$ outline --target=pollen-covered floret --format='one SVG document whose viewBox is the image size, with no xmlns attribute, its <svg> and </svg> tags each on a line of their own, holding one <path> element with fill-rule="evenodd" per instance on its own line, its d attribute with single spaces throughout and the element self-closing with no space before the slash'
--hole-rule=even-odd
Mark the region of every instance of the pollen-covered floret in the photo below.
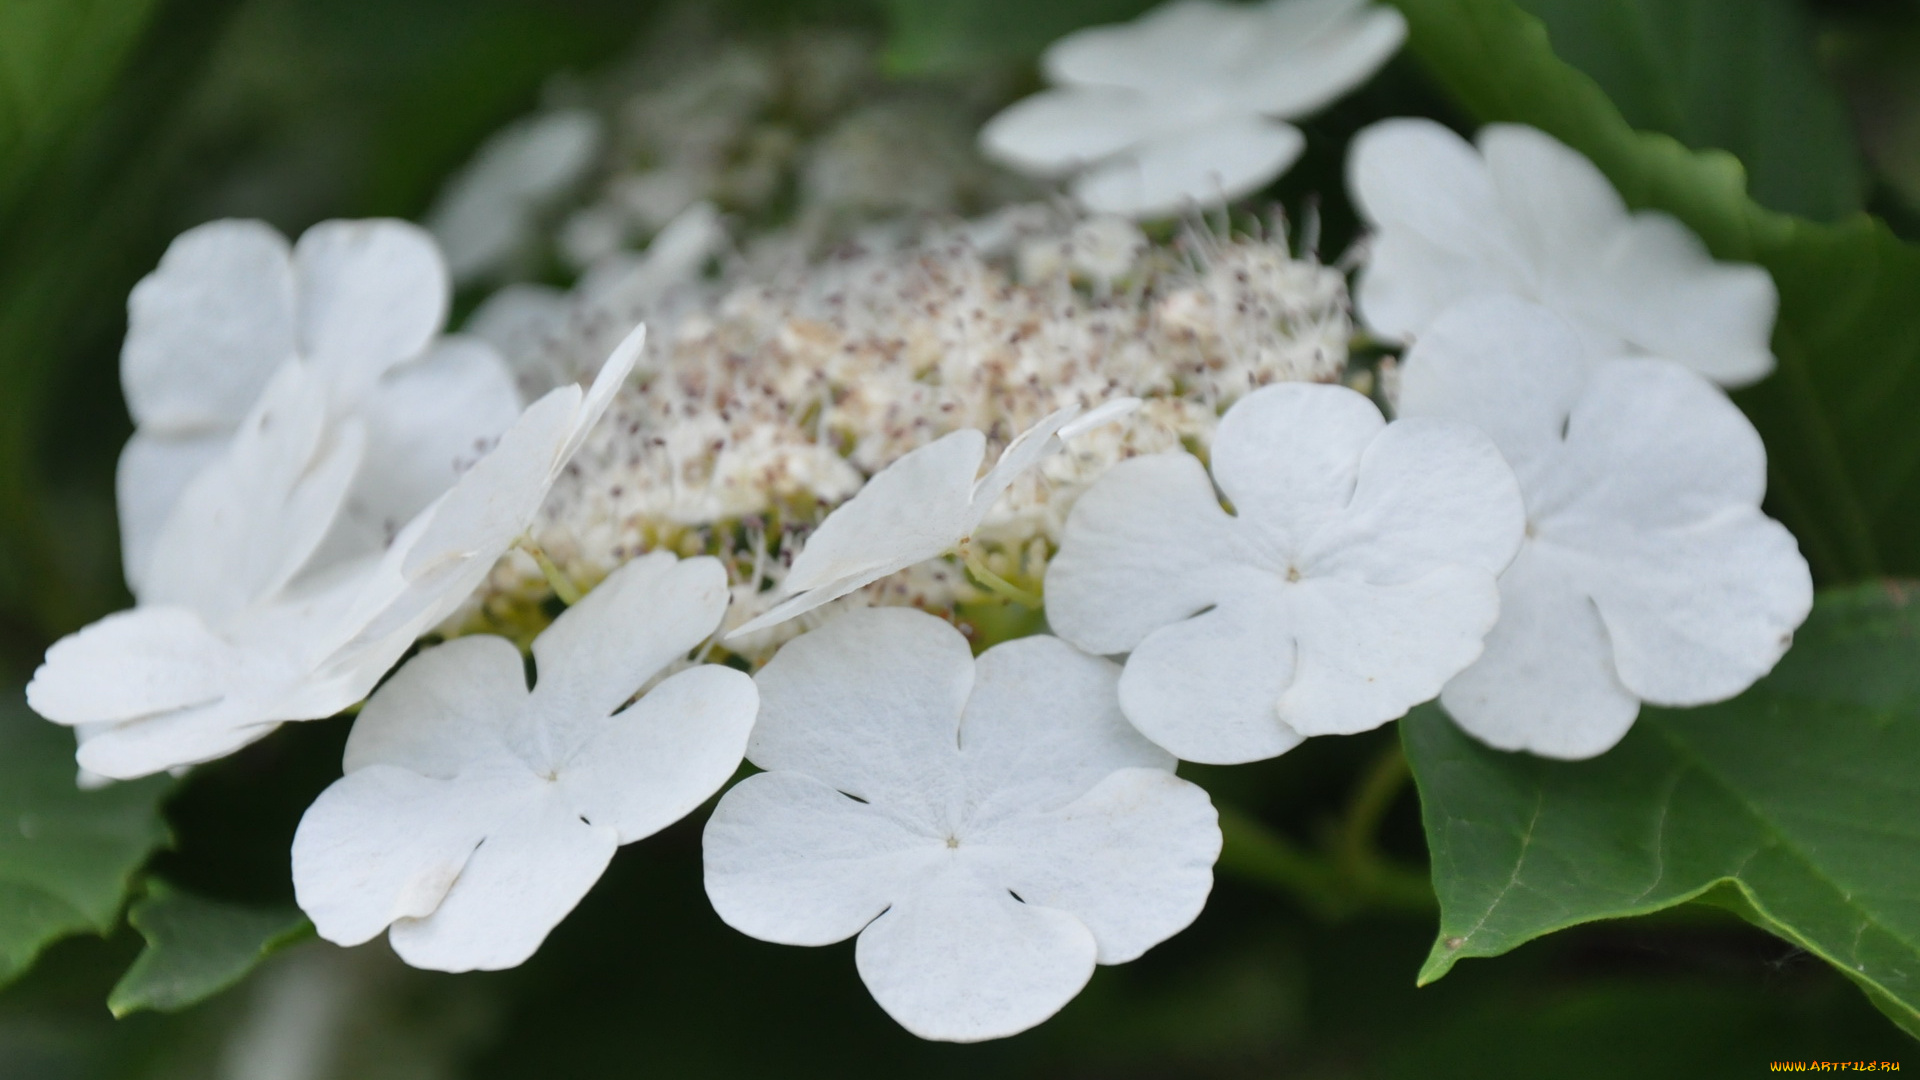
<svg viewBox="0 0 1920 1080">
<path fill-rule="evenodd" d="M 1005 577 L 1037 584 L 1074 497 L 1107 467 L 1133 455 L 1208 447 L 1221 411 L 1249 391 L 1277 381 L 1334 381 L 1344 370 L 1350 322 L 1341 274 L 1291 251 L 1285 237 L 1218 237 L 1191 230 L 1172 245 L 1140 246 L 1128 269 L 1094 280 L 1068 259 L 1042 273 L 1020 273 L 1022 244 L 1089 238 L 1085 219 L 1039 206 L 1021 217 L 1009 239 L 966 228 L 926 228 L 918 239 L 889 247 L 848 247 L 802 267 L 735 258 L 705 303 L 682 312 L 676 325 L 655 324 L 659 343 L 552 494 L 536 535 L 567 572 L 590 582 L 645 550 L 719 554 L 747 586 L 728 621 L 739 626 L 763 611 L 805 536 L 872 476 L 909 452 L 963 428 L 984 432 L 991 462 L 1013 437 L 1060 409 L 1137 396 L 1143 404 L 1128 416 L 1086 433 L 1014 482 L 972 536 L 982 558 Z M 565 351 L 569 332 L 596 337 L 618 328 L 604 314 L 620 308 L 620 298 L 599 287 L 577 293 L 541 348 Z M 979 597 L 962 574 L 920 575 L 905 592 L 913 605 L 943 611 Z M 494 580 L 502 599 L 541 588 L 531 560 L 505 565 Z M 870 586 L 869 601 L 894 602 L 904 587 L 891 579 Z"/>
</svg>

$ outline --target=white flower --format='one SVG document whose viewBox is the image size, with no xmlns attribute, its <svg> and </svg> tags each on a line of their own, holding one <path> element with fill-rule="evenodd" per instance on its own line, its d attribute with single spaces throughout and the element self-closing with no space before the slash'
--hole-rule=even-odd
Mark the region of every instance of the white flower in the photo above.
<svg viewBox="0 0 1920 1080">
<path fill-rule="evenodd" d="M 1206 793 L 1171 774 L 1174 760 L 1129 728 L 1114 702 L 1116 667 L 1045 635 L 1006 642 L 973 659 L 963 634 L 933 616 L 903 608 L 850 612 L 787 644 L 757 676 L 763 707 L 746 756 L 767 771 L 739 783 L 723 797 L 705 831 L 706 890 L 722 920 L 753 937 L 786 944 L 825 945 L 857 934 L 856 967 L 878 1003 L 905 1028 L 929 1040 L 975 1041 L 1011 1035 L 1044 1021 L 1084 987 L 1096 963 L 1125 963 L 1191 923 L 1203 906 L 1222 839 Z"/>
<path fill-rule="evenodd" d="M 1488 637 L 1484 656 L 1448 684 L 1440 701 L 1463 728 L 1494 746 L 1565 758 L 1589 758 L 1615 745 L 1632 724 L 1641 701 L 1685 707 L 1731 698 L 1773 668 L 1811 608 L 1810 572 L 1790 533 L 1759 510 L 1766 479 L 1765 450 L 1757 433 L 1735 406 L 1705 379 L 1673 362 L 1644 358 L 1588 357 L 1578 331 L 1550 311 L 1510 298 L 1494 297 L 1463 303 L 1429 327 L 1406 359 L 1401 394 L 1402 415 L 1453 417 L 1488 431 L 1516 470 L 1528 508 L 1528 538 L 1501 579 L 1501 620 Z"/>
<path fill-rule="evenodd" d="M 479 149 L 472 160 L 449 181 L 426 216 L 426 224 L 444 249 L 454 278 L 463 282 L 511 268 L 511 264 L 526 257 L 534 239 L 535 215 L 578 183 L 597 156 L 602 140 L 601 120 L 586 109 L 561 109 L 526 118 L 494 134 Z"/>
<path fill-rule="evenodd" d="M 980 134 L 984 152 L 1013 167 L 1036 175 L 1059 176 L 1081 171 L 1071 190 L 1084 205 L 1097 211 L 1150 219 L 1237 198 L 1258 189 L 1285 171 L 1304 148 L 1304 136 L 1283 120 L 1311 113 L 1363 82 L 1399 48 L 1407 31 L 1399 12 L 1361 0 L 1270 0 L 1253 6 L 1210 0 L 1177 0 L 1129 24 L 1084 29 L 1058 41 L 1044 54 L 1044 71 L 1056 87 L 1019 102 L 989 121 Z"/>
<path fill-rule="evenodd" d="M 898 571 L 946 553 L 971 536 L 1011 483 L 1059 447 L 1059 441 L 1139 405 L 1135 398 L 1109 403 L 1078 419 L 1078 406 L 1057 410 L 1010 442 L 992 469 L 976 480 L 986 449 L 986 436 L 976 429 L 958 430 L 908 453 L 874 475 L 854 496 L 831 513 L 811 536 L 782 581 L 782 598 L 772 608 L 729 633 L 729 639 L 750 635 L 828 603 Z"/>
<path fill-rule="evenodd" d="M 1541 303 L 1571 323 L 1594 354 L 1633 353 L 1675 360 L 1724 385 L 1743 385 L 1765 377 L 1775 366 L 1769 343 L 1778 301 L 1773 281 L 1762 267 L 1715 262 L 1697 236 L 1665 213 L 1630 211 L 1604 176 L 1588 159 L 1535 128 L 1491 124 L 1478 135 L 1478 150 L 1432 120 L 1396 119 L 1376 124 L 1355 138 L 1349 161 L 1349 181 L 1357 207 L 1375 231 L 1355 299 L 1370 328 L 1390 337 L 1415 338 L 1451 305 L 1467 297 L 1503 292 Z"/>
<path fill-rule="evenodd" d="M 132 291 L 121 372 L 128 405 L 138 429 L 121 456 L 117 480 L 125 575 L 136 597 L 147 599 L 150 556 L 188 482 L 223 452 L 275 373 L 295 357 L 304 362 L 330 418 L 353 416 L 365 429 L 367 465 L 355 479 L 329 553 L 338 557 L 380 549 L 402 525 L 450 487 L 457 476 L 519 413 L 521 403 L 505 365 L 486 345 L 467 339 L 434 340 L 447 310 L 449 289 L 444 265 L 429 235 L 398 221 L 326 222 L 309 229 L 291 250 L 279 233 L 259 222 L 223 220 L 196 227 L 175 239 L 157 268 Z"/>
<path fill-rule="evenodd" d="M 1075 226 L 1068 241 L 1073 268 L 1097 283 L 1107 285 L 1123 277 L 1130 272 L 1149 246 L 1148 240 L 1138 227 L 1125 219 L 1109 215 L 1091 217 Z"/>
<path fill-rule="evenodd" d="M 578 386 L 561 387 L 535 403 L 453 487 L 404 526 L 386 550 L 316 567 L 311 561 L 343 503 L 365 444 L 356 420 L 329 425 L 321 377 L 300 361 L 288 361 L 225 454 L 194 478 L 159 541 L 142 606 L 108 617 L 54 644 L 28 688 L 28 701 L 43 717 L 82 729 L 79 764 L 98 774 L 124 779 L 215 759 L 267 735 L 281 722 L 326 717 L 361 699 L 419 635 L 452 612 L 531 523 L 548 489 L 623 382 L 645 340 L 638 330 L 611 358 L 584 399 Z"/>
<path fill-rule="evenodd" d="M 1094 654 L 1129 653 L 1119 692 L 1125 715 L 1148 737 L 1185 760 L 1232 764 L 1279 755 L 1310 735 L 1368 731 L 1428 699 L 1478 656 L 1499 611 L 1496 577 L 1513 555 L 1522 534 L 1522 506 L 1515 479 L 1492 442 L 1465 423 L 1429 419 L 1386 423 L 1366 397 L 1339 386 L 1285 383 L 1243 397 L 1223 418 L 1212 446 L 1212 483 L 1198 460 L 1184 452 L 1145 456 L 1118 463 L 1077 501 L 1045 579 L 1047 615 L 1056 634 Z M 1235 507 L 1231 516 L 1219 504 L 1214 484 Z"/>
<path fill-rule="evenodd" d="M 323 792 L 302 818 L 292 849 L 295 895 L 322 937 L 342 945 L 361 944 L 389 927 L 394 951 L 414 966 L 453 971 L 508 968 L 523 962 L 597 881 L 618 846 L 643 838 L 682 818 L 720 788 L 738 768 L 758 706 L 754 682 L 742 672 L 708 664 L 673 673 L 628 707 L 637 690 L 704 640 L 719 623 L 727 602 L 727 576 L 717 560 L 656 553 L 623 565 L 533 642 L 538 681 L 529 693 L 521 654 L 508 640 L 492 636 L 465 637 L 425 651 L 403 667 L 366 703 L 344 752 L 345 776 Z"/>
</svg>

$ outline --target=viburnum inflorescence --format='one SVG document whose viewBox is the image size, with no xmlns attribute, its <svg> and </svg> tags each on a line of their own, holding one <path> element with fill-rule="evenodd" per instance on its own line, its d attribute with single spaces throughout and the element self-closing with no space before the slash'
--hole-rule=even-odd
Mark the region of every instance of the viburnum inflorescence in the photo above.
<svg viewBox="0 0 1920 1080">
<path fill-rule="evenodd" d="M 1078 993 L 1097 964 L 1128 962 L 1192 922 L 1206 901 L 1222 836 L 1210 797 L 1172 767 L 1271 758 L 1314 736 L 1371 730 L 1436 697 L 1463 728 L 1492 745 L 1571 759 L 1605 752 L 1646 702 L 1688 706 L 1737 695 L 1777 662 L 1810 605 L 1811 581 L 1793 538 L 1760 512 L 1766 451 L 1719 386 L 1763 377 L 1775 294 L 1764 270 L 1717 262 L 1674 220 L 1632 213 L 1588 161 L 1533 129 L 1492 127 L 1475 148 L 1427 121 L 1387 121 L 1358 135 L 1348 171 L 1372 240 L 1356 249 L 1370 348 L 1406 347 L 1394 418 L 1356 388 L 1347 277 L 1270 215 L 1132 222 L 1251 193 L 1290 163 L 1302 136 L 1279 119 L 1319 107 L 1366 78 L 1401 42 L 1400 16 L 1360 0 L 1181 1 L 1130 25 L 1074 34 L 1048 54 L 1057 88 L 1004 112 L 983 137 L 1003 157 L 1078 176 L 1073 204 L 995 170 L 970 150 L 979 99 L 888 85 L 847 40 L 721 50 L 665 79 L 625 73 L 496 138 L 433 214 L 463 281 L 508 281 L 446 338 L 449 270 L 425 232 L 396 222 L 323 223 L 291 246 L 259 223 L 219 222 L 188 231 L 134 293 L 123 374 L 138 429 L 120 465 L 127 576 L 138 603 L 54 644 L 28 692 L 34 709 L 79 731 L 82 767 L 118 779 L 213 761 L 291 721 L 326 717 L 362 702 L 339 778 L 308 810 L 293 844 L 295 892 L 323 937 L 348 945 L 386 934 L 409 963 L 457 971 L 522 963 L 597 881 L 615 850 L 687 816 L 748 760 L 764 771 L 725 791 L 705 831 L 706 891 L 725 922 L 768 941 L 814 946 L 857 936 L 856 966 L 883 1009 L 927 1039 L 995 1039 L 1037 1025 Z M 579 271 L 570 289 L 528 282 L 559 267 Z"/>
</svg>

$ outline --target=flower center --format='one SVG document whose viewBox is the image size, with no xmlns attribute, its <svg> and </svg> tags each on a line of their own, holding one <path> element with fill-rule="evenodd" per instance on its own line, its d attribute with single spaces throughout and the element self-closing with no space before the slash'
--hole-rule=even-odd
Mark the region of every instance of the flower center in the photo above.
<svg viewBox="0 0 1920 1080">
<path fill-rule="evenodd" d="M 1289 565 L 1285 575 L 1287 582 L 1296 583 L 1301 580 L 1301 574 L 1297 566 Z"/>
<path fill-rule="evenodd" d="M 956 849 L 960 846 L 960 842 L 957 836 L 949 835 L 946 839 L 946 846 L 950 849 Z"/>
</svg>

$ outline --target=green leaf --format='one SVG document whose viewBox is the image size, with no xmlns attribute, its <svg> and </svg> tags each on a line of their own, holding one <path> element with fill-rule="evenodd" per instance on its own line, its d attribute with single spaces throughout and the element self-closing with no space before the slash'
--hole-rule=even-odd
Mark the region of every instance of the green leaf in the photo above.
<svg viewBox="0 0 1920 1080">
<path fill-rule="evenodd" d="M 142 1010 L 180 1011 L 236 984 L 264 959 L 286 947 L 312 937 L 312 923 L 295 907 L 262 908 L 210 900 L 173 888 L 158 880 L 149 880 L 147 894 L 130 909 L 129 920 L 148 944 L 110 993 L 107 1006 L 117 1018 Z"/>
<path fill-rule="evenodd" d="M 1593 920 L 1641 915 L 1698 899 L 1724 906 L 1833 964 L 1912 1031 L 1920 1021 L 1920 610 L 1912 593 L 1886 584 L 1825 593 L 1777 671 L 1732 702 L 1690 710 L 1647 709 L 1619 747 L 1592 761 L 1568 763 L 1490 750 L 1461 732 L 1433 705 L 1405 720 L 1401 732 L 1419 789 L 1441 911 L 1441 929 L 1419 981 L 1437 980 L 1463 957 L 1498 955 L 1543 934 Z"/>
<path fill-rule="evenodd" d="M 23 183 L 67 133 L 71 124 L 100 100 L 155 9 L 157 0 L 9 0 L 0 6 L 0 210 L 9 204 Z"/>
<path fill-rule="evenodd" d="M 29 713 L 17 689 L 0 702 L 0 984 L 21 974 L 44 946 L 62 937 L 84 932 L 105 933 L 113 929 L 134 874 L 152 851 L 169 840 L 159 813 L 159 804 L 173 784 L 165 777 L 115 784 L 93 792 L 76 788 L 72 734 Z"/>
<path fill-rule="evenodd" d="M 1521 5 L 1544 22 L 1561 58 L 1596 79 L 1632 127 L 1666 133 L 1697 149 L 1715 147 L 1733 152 L 1747 167 L 1753 196 L 1764 206 L 1821 220 L 1834 220 L 1861 209 L 1864 180 L 1849 121 L 1838 93 L 1823 78 L 1815 62 L 1811 27 L 1797 0 L 1520 0 Z"/>
<path fill-rule="evenodd" d="M 1543 25 L 1509 0 L 1392 0 L 1409 16 L 1411 47 L 1445 87 L 1480 120 L 1526 123 L 1541 128 L 1592 158 L 1632 206 L 1667 211 L 1694 229 L 1719 258 L 1757 261 L 1772 272 L 1782 297 L 1774 344 L 1781 368 L 1772 378 L 1735 396 L 1765 436 L 1770 452 L 1770 508 L 1792 528 L 1821 579 L 1833 582 L 1864 580 L 1880 574 L 1920 574 L 1920 423 L 1920 317 L 1920 248 L 1899 241 L 1884 224 L 1859 214 L 1836 224 L 1815 223 L 1763 209 L 1746 196 L 1746 175 L 1736 157 L 1721 151 L 1692 151 L 1670 136 L 1636 132 L 1594 81 L 1555 56 Z"/>
<path fill-rule="evenodd" d="M 885 66 L 896 74 L 936 74 L 972 72 L 997 64 L 1035 59 L 1052 41 L 1082 26 L 1125 21 L 1153 6 L 1152 0 L 1050 0 L 1046 4 L 1026 0 L 884 0 L 891 30 L 884 55 Z"/>
</svg>

